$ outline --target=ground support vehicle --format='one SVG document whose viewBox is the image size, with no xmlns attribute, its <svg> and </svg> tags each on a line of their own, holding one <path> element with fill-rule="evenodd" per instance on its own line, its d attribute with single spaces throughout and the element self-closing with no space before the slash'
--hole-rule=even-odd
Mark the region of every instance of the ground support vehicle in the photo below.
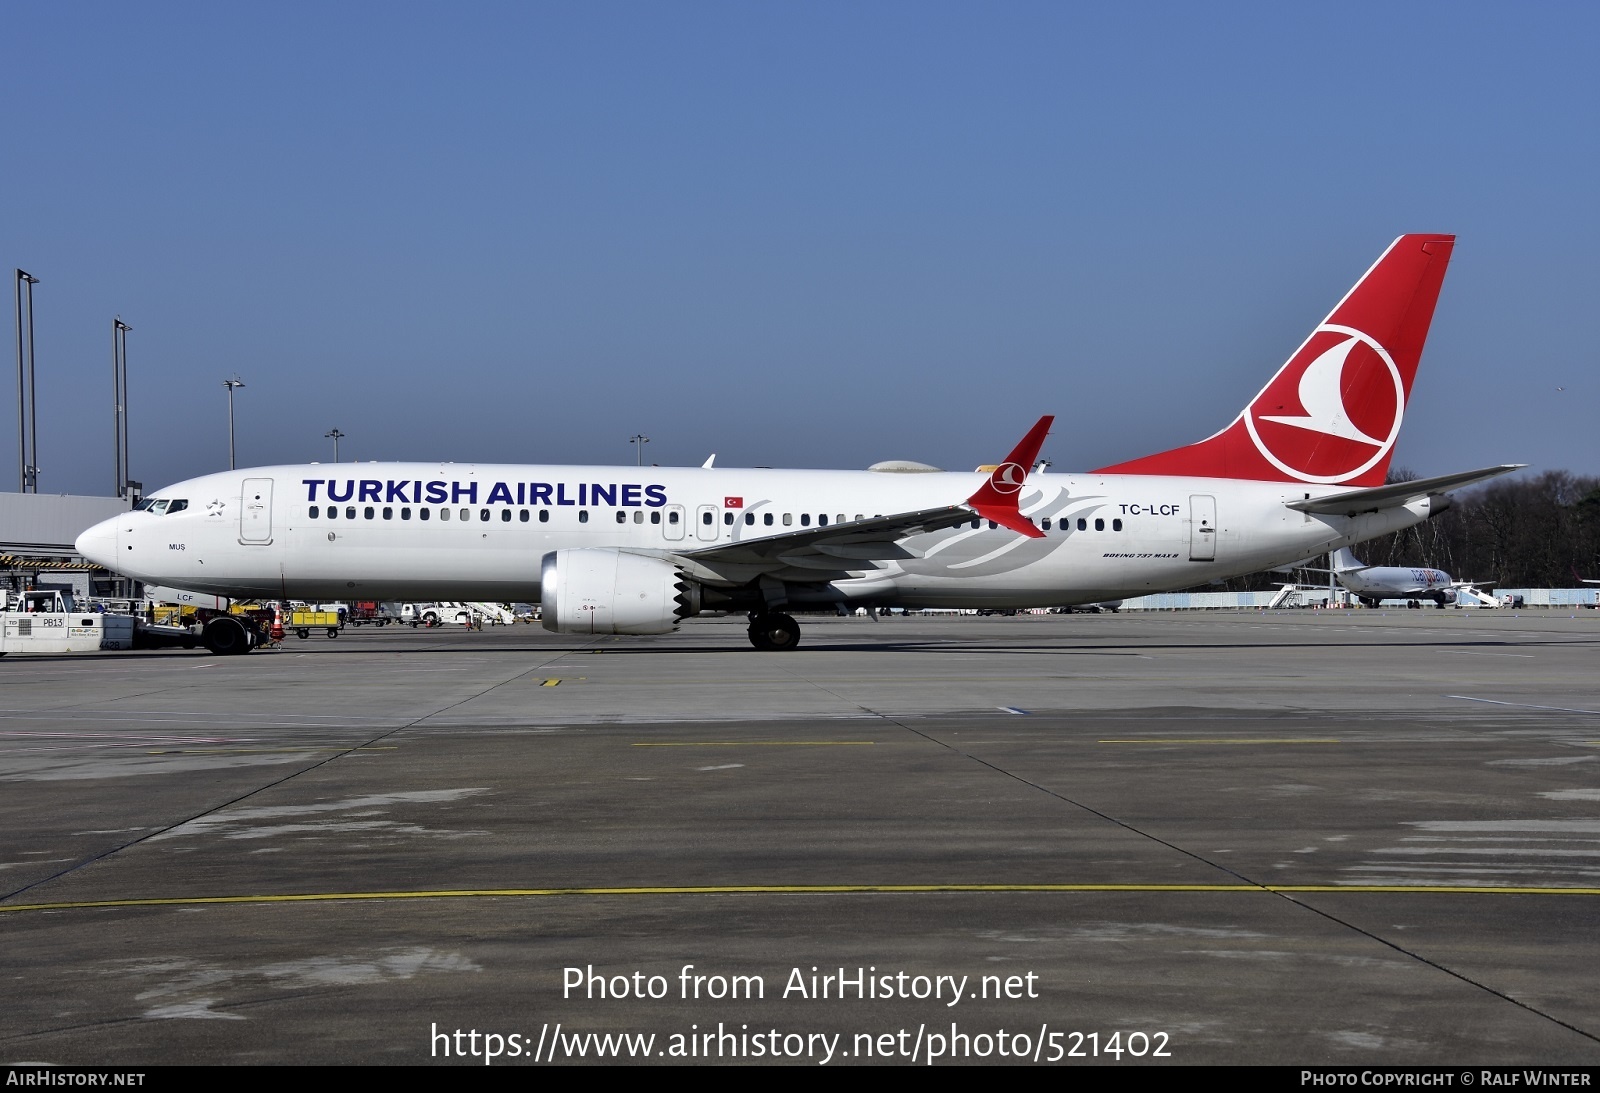
<svg viewBox="0 0 1600 1093">
<path fill-rule="evenodd" d="M 0 592 L 0 656 L 10 653 L 67 653 L 133 648 L 136 621 L 132 616 L 111 614 L 79 609 L 71 595 L 57 590 L 16 593 Z"/>
<path fill-rule="evenodd" d="M 214 655 L 234 655 L 246 653 L 256 648 L 275 644 L 272 634 L 275 613 L 271 608 L 233 605 L 227 613 L 204 609 L 197 611 L 195 616 L 200 629 L 200 639 Z"/>
<path fill-rule="evenodd" d="M 346 622 L 351 625 L 359 626 L 368 625 L 384 626 L 401 621 L 399 605 L 375 601 L 357 601 L 350 606 L 346 616 Z"/>
<path fill-rule="evenodd" d="M 333 611 L 320 611 L 308 609 L 294 609 L 289 612 L 286 628 L 294 630 L 297 636 L 302 639 L 309 638 L 312 629 L 325 629 L 329 638 L 337 638 L 342 624 L 339 612 Z"/>
</svg>

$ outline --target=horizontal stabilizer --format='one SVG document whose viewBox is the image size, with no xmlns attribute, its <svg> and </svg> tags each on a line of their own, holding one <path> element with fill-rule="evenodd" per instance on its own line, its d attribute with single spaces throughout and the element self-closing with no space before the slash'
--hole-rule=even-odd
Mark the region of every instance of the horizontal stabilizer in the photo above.
<svg viewBox="0 0 1600 1093">
<path fill-rule="evenodd" d="M 1288 508 L 1309 513 L 1348 516 L 1400 506 L 1437 494 L 1444 493 L 1522 469 L 1526 464 L 1511 464 L 1341 493 L 1322 497 L 1286 502 Z"/>
</svg>

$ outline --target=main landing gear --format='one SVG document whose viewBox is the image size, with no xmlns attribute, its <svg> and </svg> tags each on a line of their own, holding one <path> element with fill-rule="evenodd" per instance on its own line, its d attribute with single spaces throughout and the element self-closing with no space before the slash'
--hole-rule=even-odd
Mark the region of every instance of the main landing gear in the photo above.
<svg viewBox="0 0 1600 1093">
<path fill-rule="evenodd" d="M 767 651 L 787 650 L 797 647 L 800 636 L 800 627 L 793 617 L 783 613 L 751 613 L 748 635 L 753 646 L 758 650 Z"/>
</svg>

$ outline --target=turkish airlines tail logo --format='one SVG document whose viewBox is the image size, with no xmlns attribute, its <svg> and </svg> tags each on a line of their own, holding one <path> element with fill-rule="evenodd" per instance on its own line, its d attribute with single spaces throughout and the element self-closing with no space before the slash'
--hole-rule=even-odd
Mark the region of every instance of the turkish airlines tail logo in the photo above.
<svg viewBox="0 0 1600 1093">
<path fill-rule="evenodd" d="M 1360 331 L 1339 325 L 1323 324 L 1245 411 L 1244 424 L 1259 454 L 1284 475 L 1306 482 L 1347 482 L 1388 458 L 1399 433 L 1405 402 L 1405 383 L 1392 357 L 1381 344 Z"/>
<path fill-rule="evenodd" d="M 1379 448 L 1387 442 L 1366 434 L 1352 422 L 1344 402 L 1343 380 L 1344 370 L 1352 349 L 1362 342 L 1360 334 L 1352 334 L 1315 358 L 1301 375 L 1298 390 L 1299 400 L 1306 413 L 1299 416 L 1266 416 L 1260 420 L 1295 426 L 1332 436 L 1362 442 Z M 1378 346 L 1374 347 L 1388 361 L 1388 356 Z"/>
<path fill-rule="evenodd" d="M 1454 236 L 1409 235 L 1398 238 L 1305 341 L 1231 425 L 1203 442 L 1101 469 L 1105 473 L 1162 474 L 1371 486 L 1383 483 L 1454 241 Z"/>
</svg>

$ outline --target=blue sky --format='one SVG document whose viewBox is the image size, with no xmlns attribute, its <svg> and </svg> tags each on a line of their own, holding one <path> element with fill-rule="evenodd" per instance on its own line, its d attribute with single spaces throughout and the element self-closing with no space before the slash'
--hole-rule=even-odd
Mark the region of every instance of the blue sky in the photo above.
<svg viewBox="0 0 1600 1093">
<path fill-rule="evenodd" d="M 647 462 L 847 467 L 904 457 L 962 469 L 1000 457 L 1041 412 L 1060 415 L 1045 453 L 1061 469 L 1095 467 L 1203 437 L 1226 424 L 1396 234 L 1450 231 L 1460 236 L 1395 461 L 1426 475 L 1506 461 L 1599 474 L 1600 372 L 1588 327 L 1600 296 L 1600 70 L 1591 57 L 1600 11 L 1594 4 L 1076 4 L 988 3 L 172 4 L 10 5 L 0 48 L 10 94 L 0 118 L 0 267 L 35 273 L 42 492 L 108 493 L 112 483 L 110 319 L 130 322 L 131 468 L 148 487 L 227 466 L 226 377 L 245 379 L 236 401 L 240 465 L 330 459 L 329 429 L 344 431 L 343 458 L 630 464 L 632 434 L 648 434 Z M 14 340 L 8 300 L 0 423 L 0 489 L 16 489 Z"/>
</svg>

